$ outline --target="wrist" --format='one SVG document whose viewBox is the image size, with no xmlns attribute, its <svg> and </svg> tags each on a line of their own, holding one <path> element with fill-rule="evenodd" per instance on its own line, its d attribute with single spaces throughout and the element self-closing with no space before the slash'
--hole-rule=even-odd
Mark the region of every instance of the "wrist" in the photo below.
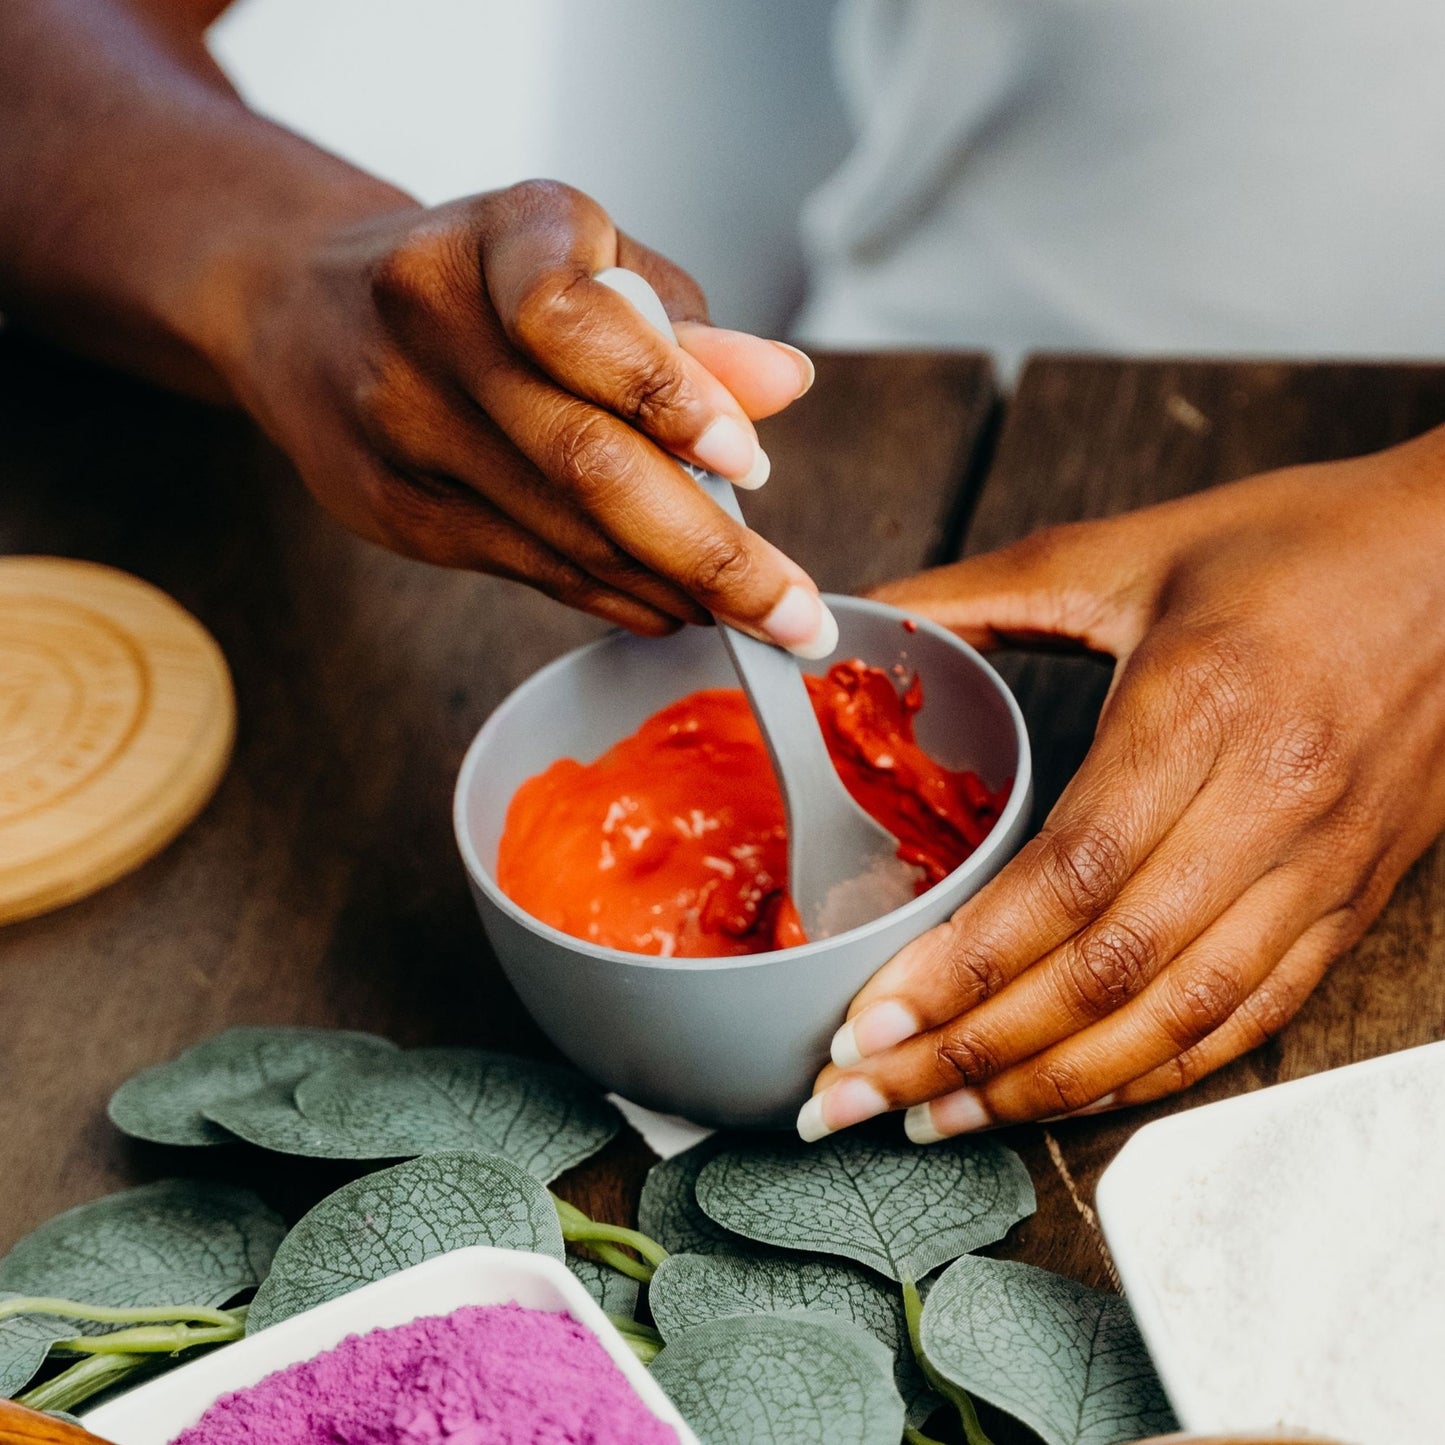
<svg viewBox="0 0 1445 1445">
<path fill-rule="evenodd" d="M 210 240 L 200 247 L 166 303 L 174 327 L 213 371 L 232 400 L 251 409 L 256 388 L 256 368 L 266 349 L 259 341 L 277 311 L 298 299 L 313 280 L 317 257 L 336 235 L 374 218 L 416 208 L 418 203 L 403 191 L 321 152 L 312 152 L 318 164 L 299 168 L 269 188 L 265 198 L 247 197 L 217 210 Z"/>
</svg>

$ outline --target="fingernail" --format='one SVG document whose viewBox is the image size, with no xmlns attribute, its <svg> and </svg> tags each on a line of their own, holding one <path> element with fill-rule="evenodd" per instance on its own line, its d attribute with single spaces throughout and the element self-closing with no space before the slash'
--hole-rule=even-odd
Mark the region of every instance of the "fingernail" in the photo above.
<svg viewBox="0 0 1445 1445">
<path fill-rule="evenodd" d="M 741 489 L 750 490 L 760 489 L 769 479 L 771 466 L 767 453 L 760 448 L 757 448 L 753 465 L 745 476 L 733 479 L 733 485 Z"/>
<path fill-rule="evenodd" d="M 914 1144 L 925 1145 L 978 1130 L 991 1124 L 992 1120 L 979 1094 L 975 1090 L 962 1089 L 909 1109 L 905 1116 L 905 1133 Z"/>
<path fill-rule="evenodd" d="M 762 630 L 769 639 L 804 659 L 815 660 L 827 657 L 836 649 L 838 641 L 838 627 L 833 615 L 817 594 L 805 587 L 795 584 L 788 587 L 779 601 L 761 624 Z"/>
<path fill-rule="evenodd" d="M 729 478 L 746 478 L 752 475 L 758 464 L 759 449 L 756 441 L 738 421 L 731 416 L 720 415 L 709 424 L 693 447 L 693 454 L 700 463 L 712 471 Z"/>
<path fill-rule="evenodd" d="M 832 1040 L 831 1057 L 836 1065 L 845 1068 L 855 1065 L 864 1058 L 894 1046 L 918 1032 L 918 1023 L 911 1009 L 896 1000 L 884 1000 L 863 1010 L 839 1029 Z"/>
<path fill-rule="evenodd" d="M 1117 1092 L 1110 1092 L 1092 1103 L 1072 1112 L 1068 1117 L 1083 1117 L 1107 1111 L 1116 1106 Z"/>
<path fill-rule="evenodd" d="M 804 1142 L 815 1142 L 839 1130 L 858 1124 L 885 1112 L 889 1105 L 874 1085 L 865 1079 L 856 1077 L 844 1079 L 809 1099 L 800 1110 L 797 1121 L 797 1131 Z"/>
<path fill-rule="evenodd" d="M 774 340 L 773 344 L 793 357 L 799 366 L 801 384 L 796 396 L 800 397 L 810 390 L 815 380 L 816 370 L 812 360 L 803 350 L 784 342 Z"/>
<path fill-rule="evenodd" d="M 907 1137 L 916 1145 L 927 1145 L 941 1141 L 945 1136 L 934 1127 L 931 1117 L 931 1106 L 927 1103 L 910 1107 L 905 1113 L 904 1126 Z"/>
</svg>

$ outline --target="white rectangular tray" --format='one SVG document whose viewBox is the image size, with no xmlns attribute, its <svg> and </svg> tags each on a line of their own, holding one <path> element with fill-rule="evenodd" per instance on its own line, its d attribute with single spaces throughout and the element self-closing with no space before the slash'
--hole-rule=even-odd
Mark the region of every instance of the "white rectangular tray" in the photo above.
<svg viewBox="0 0 1445 1445">
<path fill-rule="evenodd" d="M 1096 1193 L 1099 1217 L 1141 1331 L 1182 1424 L 1194 1432 L 1292 1429 L 1358 1445 L 1441 1445 L 1445 1432 L 1445 1043 L 1436 1043 L 1201 1107 L 1142 1127 L 1105 1172 Z"/>
<path fill-rule="evenodd" d="M 652 1413 L 675 1428 L 680 1445 L 699 1445 L 694 1434 L 578 1280 L 557 1260 L 534 1253 L 477 1246 L 446 1253 L 305 1311 L 132 1390 L 82 1416 L 87 1429 L 116 1445 L 164 1445 L 198 1420 L 215 1400 L 333 1347 L 351 1335 L 450 1312 L 465 1306 L 514 1302 L 530 1308 L 566 1312 L 592 1332 Z"/>
</svg>

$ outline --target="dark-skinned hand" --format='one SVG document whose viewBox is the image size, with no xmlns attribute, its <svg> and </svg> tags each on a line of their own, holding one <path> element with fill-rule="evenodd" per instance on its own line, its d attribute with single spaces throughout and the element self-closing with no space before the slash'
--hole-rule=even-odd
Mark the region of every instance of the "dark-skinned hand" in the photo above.
<svg viewBox="0 0 1445 1445">
<path fill-rule="evenodd" d="M 530 182 L 429 210 L 404 203 L 335 230 L 306 231 L 267 253 L 245 291 L 244 322 L 222 368 L 229 387 L 292 459 L 318 500 L 357 533 L 412 557 L 516 578 L 570 605 L 641 633 L 663 633 L 712 614 L 810 657 L 830 652 L 837 634 L 809 576 L 770 543 L 725 516 L 677 466 L 674 457 L 695 461 L 746 488 L 762 485 L 769 469 L 751 421 L 781 409 L 808 388 L 812 364 L 795 348 L 708 326 L 704 296 L 686 273 L 617 230 L 597 203 L 563 184 Z M 624 299 L 591 278 L 613 264 L 637 270 L 657 289 L 677 325 L 679 345 L 663 340 Z"/>
<path fill-rule="evenodd" d="M 906 1109 L 909 1135 L 920 1144 L 989 1126 L 1143 1102 L 1183 1088 L 1270 1038 L 1290 1020 L 1336 958 L 1363 934 L 1403 873 L 1445 824 L 1445 429 L 1375 456 L 1267 474 L 1116 518 L 1054 528 L 1007 548 L 887 586 L 878 595 L 990 648 L 1006 640 L 1064 639 L 1116 659 L 1114 679 L 1088 756 L 1037 836 L 949 921 L 902 949 L 858 994 L 798 1127 L 813 1138 L 891 1109 Z"/>
</svg>

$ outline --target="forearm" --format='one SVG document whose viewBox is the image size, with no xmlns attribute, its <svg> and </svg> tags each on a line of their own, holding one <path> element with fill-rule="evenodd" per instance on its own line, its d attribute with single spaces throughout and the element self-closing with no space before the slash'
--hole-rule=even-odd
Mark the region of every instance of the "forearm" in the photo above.
<svg viewBox="0 0 1445 1445">
<path fill-rule="evenodd" d="M 241 346 L 249 300 L 286 253 L 302 247 L 309 236 L 356 218 L 410 205 L 408 197 L 249 111 L 211 59 L 203 43 L 206 4 L 173 0 L 5 0 L 0 18 L 0 310 L 74 348 L 196 394 L 228 400 L 227 359 Z"/>
</svg>

